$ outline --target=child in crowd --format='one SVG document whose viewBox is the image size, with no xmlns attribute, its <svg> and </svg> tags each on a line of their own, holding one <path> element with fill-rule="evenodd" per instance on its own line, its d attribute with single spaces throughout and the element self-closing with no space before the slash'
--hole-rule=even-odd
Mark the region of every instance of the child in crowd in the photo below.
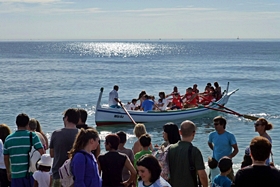
<svg viewBox="0 0 280 187">
<path fill-rule="evenodd" d="M 49 187 L 51 182 L 51 177 L 50 172 L 52 164 L 52 159 L 49 154 L 44 154 L 41 156 L 41 160 L 38 163 L 38 170 L 34 172 L 33 176 L 34 180 L 34 184 L 33 187 Z"/>
<path fill-rule="evenodd" d="M 252 165 L 252 160 L 250 154 L 250 149 L 248 146 L 245 150 L 245 154 L 243 158 L 243 160 L 241 164 L 241 168 L 245 168 L 244 167 Z"/>
<path fill-rule="evenodd" d="M 146 186 L 153 187 L 171 187 L 171 185 L 161 177 L 160 176 L 161 171 L 161 167 L 159 163 L 155 157 L 151 155 L 142 155 L 144 156 L 140 157 L 136 164 L 140 180 L 138 182 L 138 187 L 148 187 Z"/>
<path fill-rule="evenodd" d="M 127 136 L 125 132 L 121 131 L 120 131 L 116 133 L 118 136 L 120 140 L 119 147 L 118 145 L 118 149 L 117 151 L 121 153 L 123 153 L 127 155 L 131 162 L 132 163 L 134 163 L 134 155 L 132 150 L 130 149 L 125 148 L 124 146 L 127 140 Z M 130 174 L 127 168 L 124 167 L 122 172 L 122 176 L 123 180 L 124 181 L 128 180 L 130 178 Z"/>
<path fill-rule="evenodd" d="M 220 174 L 220 171 L 218 167 L 218 162 L 215 158 L 211 157 L 208 157 L 208 165 L 210 169 L 209 176 L 209 180 L 210 178 L 211 184 L 213 182 L 215 177 Z"/>
<path fill-rule="evenodd" d="M 151 154 L 152 152 L 149 148 L 149 147 L 151 143 L 151 136 L 150 138 L 149 134 L 143 134 L 139 139 L 142 149 L 141 151 L 135 154 L 134 159 L 134 165 L 136 169 L 136 164 L 139 158 L 144 155 L 147 154 Z"/>
<path fill-rule="evenodd" d="M 220 174 L 215 177 L 212 183 L 212 187 L 218 187 L 216 186 L 223 187 L 231 187 L 231 180 L 226 176 L 231 172 L 232 168 L 232 164 L 233 166 L 232 160 L 228 157 L 222 157 L 219 161 L 218 166 L 220 170 Z"/>
</svg>

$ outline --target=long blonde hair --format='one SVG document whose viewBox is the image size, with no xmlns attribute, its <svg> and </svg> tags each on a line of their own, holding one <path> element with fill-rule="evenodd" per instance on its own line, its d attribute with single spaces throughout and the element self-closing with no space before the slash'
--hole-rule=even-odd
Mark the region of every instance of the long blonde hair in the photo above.
<svg viewBox="0 0 280 187">
<path fill-rule="evenodd" d="M 85 147 L 88 143 L 90 139 L 92 139 L 97 140 L 95 139 L 99 138 L 98 132 L 93 128 L 89 127 L 88 129 L 81 128 L 74 141 L 72 149 L 69 152 L 69 157 L 70 159 L 74 157 L 75 153 L 76 153 L 81 150 L 85 148 Z"/>
</svg>

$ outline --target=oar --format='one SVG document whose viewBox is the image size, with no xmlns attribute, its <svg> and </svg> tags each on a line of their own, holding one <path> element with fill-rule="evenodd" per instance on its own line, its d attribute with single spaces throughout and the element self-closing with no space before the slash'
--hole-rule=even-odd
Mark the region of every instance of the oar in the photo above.
<svg viewBox="0 0 280 187">
<path fill-rule="evenodd" d="M 224 106 L 219 104 L 219 103 L 214 102 L 214 104 L 218 105 L 220 107 L 232 112 L 233 113 L 237 115 L 251 120 L 255 121 L 260 117 L 257 117 L 249 115 L 237 113 L 237 112 Z"/>
<path fill-rule="evenodd" d="M 136 125 L 137 124 L 131 116 L 127 110 L 123 105 L 121 101 L 117 98 L 114 99 L 121 105 L 121 106 L 128 116 L 134 125 Z"/>
<path fill-rule="evenodd" d="M 204 107 L 209 109 L 217 111 L 226 113 L 236 115 L 235 113 L 227 111 L 220 109 L 210 107 L 205 105 Z"/>
</svg>

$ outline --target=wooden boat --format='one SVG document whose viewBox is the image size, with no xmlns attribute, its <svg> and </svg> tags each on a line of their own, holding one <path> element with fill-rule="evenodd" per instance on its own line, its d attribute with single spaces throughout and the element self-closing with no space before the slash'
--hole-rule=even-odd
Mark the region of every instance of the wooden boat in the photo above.
<svg viewBox="0 0 280 187">
<path fill-rule="evenodd" d="M 224 106 L 228 101 L 231 95 L 237 91 L 238 89 L 228 93 L 228 86 L 226 90 L 225 90 L 221 99 L 214 103 L 210 103 L 207 108 L 201 105 L 197 107 L 193 108 L 178 110 L 153 111 L 134 111 L 130 110 L 128 111 L 132 118 L 138 123 L 148 123 L 164 121 L 176 121 L 182 119 L 182 120 L 191 119 L 204 115 L 206 115 L 214 111 L 213 109 L 217 109 L 220 107 L 216 103 Z M 97 126 L 108 126 L 115 125 L 132 124 L 131 120 L 123 109 L 124 108 L 115 108 L 105 107 L 100 105 L 103 92 L 103 88 L 101 88 L 99 96 L 96 107 L 95 116 L 95 121 Z"/>
</svg>

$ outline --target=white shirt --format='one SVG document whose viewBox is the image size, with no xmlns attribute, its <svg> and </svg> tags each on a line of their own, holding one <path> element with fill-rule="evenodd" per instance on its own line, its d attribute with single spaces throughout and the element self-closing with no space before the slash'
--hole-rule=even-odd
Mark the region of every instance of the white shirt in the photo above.
<svg viewBox="0 0 280 187">
<path fill-rule="evenodd" d="M 138 107 L 138 104 L 135 104 L 135 106 L 132 102 L 128 107 L 128 110 L 135 110 L 136 107 Z"/>
<path fill-rule="evenodd" d="M 117 105 L 118 104 L 115 100 L 115 98 L 118 98 L 118 92 L 116 90 L 112 90 L 109 94 L 109 103 L 108 101 L 109 106 L 113 105 Z"/>
<path fill-rule="evenodd" d="M 162 110 L 166 110 L 166 108 L 169 102 L 167 99 L 162 99 L 163 106 L 161 108 Z"/>
<path fill-rule="evenodd" d="M 149 186 L 150 187 L 172 187 L 170 184 L 161 177 L 159 179 Z M 142 180 L 140 181 L 138 181 L 138 187 L 147 187 L 145 186 L 144 185 Z"/>
<path fill-rule="evenodd" d="M 38 187 L 49 187 L 50 185 L 50 174 L 49 172 L 35 171 L 33 175 L 34 181 L 35 179 L 38 183 Z"/>
<path fill-rule="evenodd" d="M 0 138 L 0 169 L 6 169 L 4 162 L 4 158 L 3 151 L 4 149 L 2 140 Z"/>
</svg>

